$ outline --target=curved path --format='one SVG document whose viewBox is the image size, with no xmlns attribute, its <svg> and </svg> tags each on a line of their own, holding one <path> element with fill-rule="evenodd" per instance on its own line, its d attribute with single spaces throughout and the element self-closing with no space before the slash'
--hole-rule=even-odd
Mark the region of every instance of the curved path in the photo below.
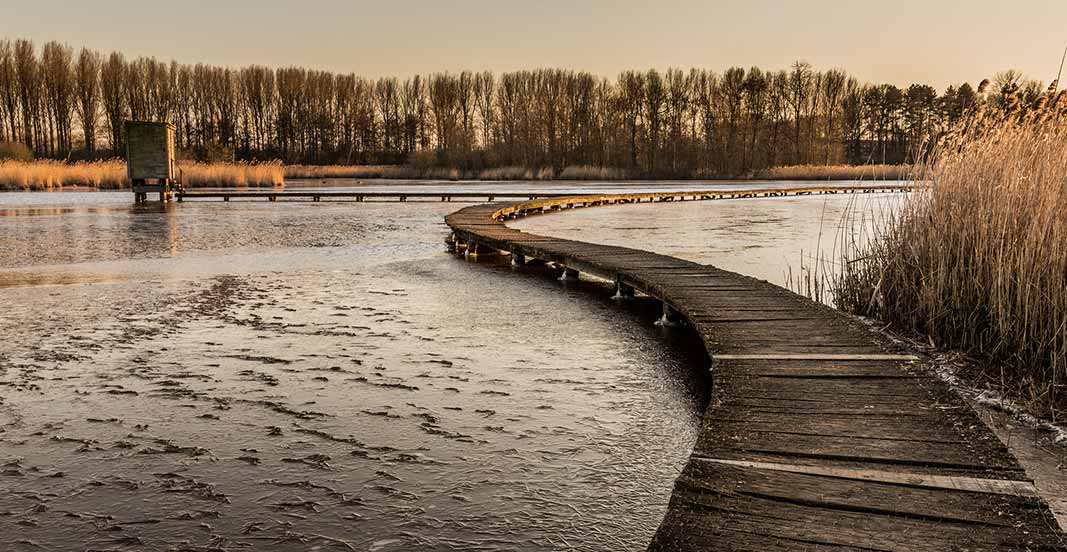
<svg viewBox="0 0 1067 552">
<path fill-rule="evenodd" d="M 782 189 L 587 196 L 471 206 L 447 216 L 451 245 L 470 254 L 511 253 L 514 262 L 536 259 L 557 265 L 568 278 L 583 272 L 615 283 L 622 296 L 636 289 L 663 302 L 665 318 L 678 318 L 699 333 L 713 362 L 713 390 L 698 439 L 689 461 L 675 484 L 668 510 L 649 550 L 930 550 L 1067 550 L 1052 514 L 1012 455 L 960 397 L 918 364 L 917 360 L 845 315 L 776 286 L 743 275 L 652 252 L 535 235 L 506 227 L 506 219 L 563 209 L 624 203 L 902 190 L 900 186 L 873 187 Z"/>
</svg>

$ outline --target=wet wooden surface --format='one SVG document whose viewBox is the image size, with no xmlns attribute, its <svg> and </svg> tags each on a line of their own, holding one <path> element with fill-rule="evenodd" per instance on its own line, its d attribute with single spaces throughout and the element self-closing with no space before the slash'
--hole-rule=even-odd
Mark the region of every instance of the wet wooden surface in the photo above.
<svg viewBox="0 0 1067 552">
<path fill-rule="evenodd" d="M 474 252 L 499 250 L 542 260 L 635 288 L 670 305 L 700 334 L 713 361 L 713 390 L 698 441 L 674 488 L 667 512 L 649 550 L 881 550 L 888 551 L 1067 550 L 1064 538 L 1048 508 L 1009 451 L 957 394 L 922 368 L 915 359 L 849 317 L 764 281 L 652 252 L 534 235 L 506 227 L 506 219 L 564 208 L 634 202 L 634 197 L 615 195 L 470 206 L 446 218 L 458 245 Z"/>
</svg>

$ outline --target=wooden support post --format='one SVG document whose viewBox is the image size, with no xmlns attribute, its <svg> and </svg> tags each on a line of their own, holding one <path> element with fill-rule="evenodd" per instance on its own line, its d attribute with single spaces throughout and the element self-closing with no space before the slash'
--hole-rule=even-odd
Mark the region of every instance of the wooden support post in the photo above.
<svg viewBox="0 0 1067 552">
<path fill-rule="evenodd" d="M 568 281 L 575 281 L 579 280 L 579 272 L 578 270 L 566 267 L 563 267 L 563 272 L 559 279 L 561 281 L 567 282 Z"/>
<path fill-rule="evenodd" d="M 656 326 L 665 327 L 672 327 L 678 325 L 679 319 L 678 313 L 666 302 L 662 302 L 663 315 L 655 323 Z"/>
<path fill-rule="evenodd" d="M 635 294 L 635 291 L 633 287 L 624 283 L 620 280 L 616 280 L 616 292 L 612 299 L 617 301 L 621 301 L 633 298 Z"/>
<path fill-rule="evenodd" d="M 469 260 L 477 260 L 478 255 L 479 251 L 479 244 L 472 241 L 467 243 L 467 246 L 464 252 L 465 258 Z"/>
</svg>

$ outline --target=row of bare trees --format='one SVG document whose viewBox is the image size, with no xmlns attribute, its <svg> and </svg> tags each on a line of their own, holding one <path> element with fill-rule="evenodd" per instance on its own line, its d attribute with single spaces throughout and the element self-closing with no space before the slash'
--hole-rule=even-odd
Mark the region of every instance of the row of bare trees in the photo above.
<svg viewBox="0 0 1067 552">
<path fill-rule="evenodd" d="M 278 159 L 302 163 L 410 163 L 475 169 L 496 166 L 549 167 L 558 170 L 570 165 L 621 167 L 636 175 L 673 177 L 742 175 L 780 164 L 904 163 L 915 148 L 943 130 L 979 98 L 967 83 L 939 94 L 929 86 L 864 85 L 841 70 L 818 71 L 802 61 L 780 72 L 733 67 L 719 74 L 705 69 L 625 71 L 613 81 L 585 72 L 554 69 L 509 72 L 498 75 L 486 72 L 372 79 L 293 67 L 274 69 L 255 65 L 238 69 L 107 55 L 50 41 L 39 50 L 28 40 L 0 40 L 0 140 L 22 141 L 39 157 L 63 158 L 122 154 L 122 122 L 127 119 L 169 121 L 175 125 L 179 147 L 196 157 L 231 156 L 241 159 Z M 1004 73 L 995 87 L 1037 87 L 1015 73 Z"/>
</svg>

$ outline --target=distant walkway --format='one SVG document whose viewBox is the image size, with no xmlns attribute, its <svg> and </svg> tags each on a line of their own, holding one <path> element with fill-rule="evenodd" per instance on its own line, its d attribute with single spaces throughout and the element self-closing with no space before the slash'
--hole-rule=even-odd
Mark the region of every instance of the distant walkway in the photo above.
<svg viewBox="0 0 1067 552">
<path fill-rule="evenodd" d="M 820 188 L 786 190 L 589 196 L 470 206 L 446 217 L 454 247 L 473 255 L 509 252 L 514 262 L 541 261 L 553 263 L 569 278 L 584 273 L 613 282 L 623 297 L 638 290 L 663 302 L 665 321 L 685 321 L 699 333 L 713 362 L 713 389 L 697 444 L 674 488 L 667 513 L 649 548 L 653 550 L 849 551 L 1067 550 L 1054 518 L 1016 460 L 962 399 L 905 353 L 845 315 L 776 286 L 735 273 L 647 251 L 539 236 L 506 227 L 506 219 L 570 208 L 638 202 L 828 193 Z M 834 189 L 834 193 L 893 191 L 885 187 Z"/>
</svg>

